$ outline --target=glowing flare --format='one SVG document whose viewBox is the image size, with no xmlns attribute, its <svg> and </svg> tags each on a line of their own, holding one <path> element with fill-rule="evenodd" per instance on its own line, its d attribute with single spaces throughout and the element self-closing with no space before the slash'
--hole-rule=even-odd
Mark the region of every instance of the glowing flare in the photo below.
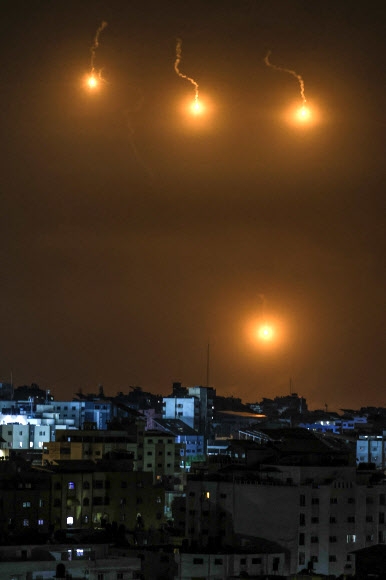
<svg viewBox="0 0 386 580">
<path fill-rule="evenodd" d="M 90 76 L 89 76 L 87 80 L 87 84 L 90 89 L 93 89 L 97 87 L 98 85 L 98 81 L 96 77 L 92 75 Z"/>
<path fill-rule="evenodd" d="M 274 336 L 274 331 L 272 327 L 267 325 L 263 325 L 265 326 L 261 326 L 258 330 L 258 336 L 261 340 L 268 341 L 272 340 Z"/>
<path fill-rule="evenodd" d="M 198 115 L 202 113 L 203 112 L 203 108 L 200 102 L 196 99 L 192 105 L 191 108 L 192 113 L 196 115 Z"/>
<path fill-rule="evenodd" d="M 302 122 L 306 122 L 310 119 L 311 115 L 310 110 L 304 105 L 299 109 L 298 110 L 296 115 L 298 119 L 298 120 Z"/>
</svg>

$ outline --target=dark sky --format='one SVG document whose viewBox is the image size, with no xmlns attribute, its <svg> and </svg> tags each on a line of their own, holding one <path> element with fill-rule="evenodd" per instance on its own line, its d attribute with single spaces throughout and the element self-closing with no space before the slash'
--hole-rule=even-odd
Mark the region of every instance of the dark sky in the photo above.
<svg viewBox="0 0 386 580">
<path fill-rule="evenodd" d="M 247 402 L 289 393 L 290 388 L 307 398 L 310 408 L 338 408 L 385 404 L 385 282 L 384 253 L 385 129 L 385 39 L 386 9 L 383 3 L 359 1 L 259 0 L 131 1 L 3 0 L 0 43 L 2 152 L 1 157 L 1 203 L 0 378 L 8 382 L 11 372 L 15 385 L 37 383 L 63 400 L 80 389 L 95 393 L 101 383 L 110 396 L 135 384 L 155 393 L 169 394 L 173 380 L 188 386 L 207 384 L 207 346 L 210 342 L 210 383 L 220 395 L 234 395 Z M 268 67 L 263 62 L 269 49 L 271 62 L 301 74 L 314 123 L 290 123 L 287 115 L 302 103 L 297 77 Z M 181 71 L 198 82 L 200 102 L 206 105 L 205 113 L 195 118 L 185 107 L 194 99 L 194 86 L 174 72 L 177 37 L 182 39 Z M 98 27 L 104 19 L 109 25 L 100 35 L 94 63 L 105 80 L 99 91 L 89 92 L 83 81 L 91 66 L 90 51 Z M 263 344 L 250 332 L 263 318 L 275 326 L 275 339 Z"/>
</svg>

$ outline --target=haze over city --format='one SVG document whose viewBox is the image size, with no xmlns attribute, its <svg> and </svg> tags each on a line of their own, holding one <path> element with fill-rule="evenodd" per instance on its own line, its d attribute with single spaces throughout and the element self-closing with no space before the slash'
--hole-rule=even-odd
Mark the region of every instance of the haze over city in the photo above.
<svg viewBox="0 0 386 580">
<path fill-rule="evenodd" d="M 0 380 L 18 385 L 36 383 L 51 390 L 56 399 L 67 399 L 80 389 L 95 393 L 101 383 L 109 396 L 136 384 L 155 393 L 169 394 L 173 380 L 191 386 L 211 384 L 220 396 L 234 395 L 247 402 L 289 393 L 290 388 L 306 398 L 310 408 L 357 408 L 365 405 L 386 406 L 384 335 L 385 322 L 384 215 L 385 163 L 385 7 L 363 2 L 247 1 L 156 2 L 4 0 L 0 58 L 2 85 L 0 113 L 4 140 L 1 161 L 1 290 Z M 302 103 L 300 76 L 311 115 L 310 122 L 300 122 L 293 116 Z M 102 83 L 93 92 L 84 80 L 94 67 Z M 274 330 L 271 340 L 261 340 L 257 329 L 264 323 Z M 202 115 L 190 112 L 196 88 L 198 84 Z M 177 42 L 181 40 L 179 69 L 189 80 L 176 73 Z M 96 40 L 96 34 L 103 21 L 107 23 Z"/>
</svg>

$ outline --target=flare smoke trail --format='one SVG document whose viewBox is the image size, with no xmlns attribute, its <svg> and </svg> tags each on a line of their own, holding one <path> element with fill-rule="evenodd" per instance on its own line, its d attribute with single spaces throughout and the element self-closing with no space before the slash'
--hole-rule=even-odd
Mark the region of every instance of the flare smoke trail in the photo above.
<svg viewBox="0 0 386 580">
<path fill-rule="evenodd" d="M 93 43 L 90 50 L 91 52 L 91 64 L 90 62 L 91 73 L 92 75 L 95 71 L 95 61 L 96 51 L 99 45 L 99 39 L 100 35 L 105 28 L 106 28 L 108 24 L 106 21 L 102 21 L 101 25 L 99 27 L 96 32 Z M 99 71 L 99 76 L 101 75 L 101 71 Z"/>
<path fill-rule="evenodd" d="M 271 55 L 271 51 L 268 51 L 268 52 L 264 60 L 264 61 L 267 66 L 279 71 L 284 72 L 290 74 L 295 77 L 298 81 L 299 83 L 301 96 L 303 103 L 304 106 L 306 102 L 305 92 L 305 88 L 303 78 L 293 70 L 281 67 L 278 66 L 271 63 L 269 59 L 270 55 Z"/>
<path fill-rule="evenodd" d="M 176 58 L 174 66 L 175 71 L 179 77 L 183 78 L 189 81 L 195 88 L 195 100 L 196 104 L 198 102 L 199 90 L 199 86 L 198 84 L 195 80 L 180 72 L 179 67 L 179 65 L 181 61 L 181 53 L 182 41 L 181 39 L 177 39 L 176 52 Z"/>
</svg>

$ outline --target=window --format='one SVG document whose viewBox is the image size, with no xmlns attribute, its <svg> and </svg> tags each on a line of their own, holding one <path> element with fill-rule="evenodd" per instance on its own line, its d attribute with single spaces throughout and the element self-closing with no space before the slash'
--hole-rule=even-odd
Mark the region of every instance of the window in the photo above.
<svg viewBox="0 0 386 580">
<path fill-rule="evenodd" d="M 304 565 L 305 563 L 305 553 L 303 552 L 299 552 L 299 560 L 298 558 L 299 565 Z"/>
<path fill-rule="evenodd" d="M 73 525 L 74 521 L 74 518 L 72 516 L 68 516 L 66 520 L 67 525 Z"/>
<path fill-rule="evenodd" d="M 215 558 L 214 563 L 214 565 L 222 565 L 223 563 L 223 559 L 221 558 Z"/>
<path fill-rule="evenodd" d="M 44 520 L 42 519 L 38 519 L 38 526 L 40 526 L 44 525 Z"/>
<path fill-rule="evenodd" d="M 31 503 L 30 501 L 26 501 L 22 503 L 23 508 L 29 508 L 31 507 Z"/>
<path fill-rule="evenodd" d="M 71 481 L 69 481 L 68 484 L 68 490 L 75 490 L 75 483 Z"/>
<path fill-rule="evenodd" d="M 193 564 L 196 565 L 202 565 L 203 563 L 203 558 L 193 558 Z"/>
<path fill-rule="evenodd" d="M 304 533 L 300 533 L 299 536 L 299 545 L 304 545 L 305 543 L 305 535 Z"/>
<path fill-rule="evenodd" d="M 367 515 L 366 518 L 366 522 L 373 522 L 373 516 L 371 515 Z"/>
<path fill-rule="evenodd" d="M 40 498 L 38 503 L 39 507 L 44 507 L 44 500 Z"/>
<path fill-rule="evenodd" d="M 83 484 L 83 489 L 86 490 L 90 489 L 90 483 L 88 481 L 84 481 Z"/>
<path fill-rule="evenodd" d="M 336 562 L 337 560 L 336 555 L 330 555 L 329 558 L 329 562 Z"/>
<path fill-rule="evenodd" d="M 123 572 L 117 572 L 117 580 L 123 580 L 124 576 L 123 577 Z"/>
<path fill-rule="evenodd" d="M 347 543 L 355 543 L 356 541 L 356 535 L 354 534 L 347 534 L 347 538 L 346 536 Z"/>
<path fill-rule="evenodd" d="M 61 506 L 61 502 L 60 498 L 55 498 L 54 501 L 54 507 L 59 507 Z"/>
<path fill-rule="evenodd" d="M 331 497 L 330 500 L 330 504 L 337 504 L 338 502 L 338 501 L 337 497 Z"/>
<path fill-rule="evenodd" d="M 384 524 L 385 522 L 385 513 L 383 512 L 379 512 L 379 516 L 378 520 L 380 524 Z"/>
<path fill-rule="evenodd" d="M 311 536 L 311 543 L 318 543 L 319 541 L 318 536 Z"/>
<path fill-rule="evenodd" d="M 347 501 L 348 501 L 349 504 L 354 504 L 355 502 L 355 498 L 353 497 L 349 497 Z"/>
<path fill-rule="evenodd" d="M 337 520 L 335 516 L 330 516 L 329 520 L 330 524 L 334 524 L 337 523 Z"/>
<path fill-rule="evenodd" d="M 329 542 L 332 543 L 336 543 L 337 541 L 337 537 L 335 536 L 330 536 L 329 538 Z"/>
<path fill-rule="evenodd" d="M 85 497 L 87 498 L 83 498 L 83 506 L 89 506 L 90 501 L 89 498 Z"/>
<path fill-rule="evenodd" d="M 301 494 L 300 497 L 300 506 L 305 506 L 306 504 L 306 500 L 305 495 Z"/>
<path fill-rule="evenodd" d="M 227 494 L 223 493 L 221 493 L 220 496 L 221 499 L 225 499 L 227 496 Z"/>
<path fill-rule="evenodd" d="M 319 498 L 313 497 L 311 500 L 311 504 L 314 505 L 319 505 Z"/>
<path fill-rule="evenodd" d="M 246 565 L 247 561 L 246 558 L 241 558 L 240 561 L 240 565 Z"/>
<path fill-rule="evenodd" d="M 98 573 L 97 576 L 97 580 L 104 580 L 104 573 Z"/>
<path fill-rule="evenodd" d="M 355 523 L 355 516 L 348 516 L 347 518 L 347 522 L 350 523 Z"/>
<path fill-rule="evenodd" d="M 374 502 L 374 501 L 373 497 L 367 496 L 366 499 L 366 504 L 373 504 Z"/>
<path fill-rule="evenodd" d="M 301 526 L 305 526 L 306 520 L 305 515 L 304 513 L 300 513 L 299 516 L 299 525 Z"/>
<path fill-rule="evenodd" d="M 54 486 L 55 491 L 56 490 L 60 490 L 61 489 L 61 485 L 60 482 L 56 482 Z"/>
<path fill-rule="evenodd" d="M 252 564 L 260 564 L 262 563 L 262 559 L 260 558 L 252 558 Z"/>
<path fill-rule="evenodd" d="M 24 527 L 28 527 L 29 525 L 29 519 L 25 518 L 27 519 L 23 519 L 23 525 Z"/>
<path fill-rule="evenodd" d="M 374 540 L 374 535 L 372 534 L 368 534 L 370 535 L 366 535 L 366 541 L 369 542 L 373 542 Z"/>
<path fill-rule="evenodd" d="M 148 456 L 152 456 L 152 451 L 148 451 L 147 454 Z"/>
<path fill-rule="evenodd" d="M 380 494 L 379 499 L 379 504 L 381 505 L 385 505 L 386 501 L 385 503 L 385 498 L 386 498 L 385 494 Z"/>
<path fill-rule="evenodd" d="M 312 524 L 316 524 L 319 523 L 319 517 L 311 517 L 311 522 Z"/>
</svg>

